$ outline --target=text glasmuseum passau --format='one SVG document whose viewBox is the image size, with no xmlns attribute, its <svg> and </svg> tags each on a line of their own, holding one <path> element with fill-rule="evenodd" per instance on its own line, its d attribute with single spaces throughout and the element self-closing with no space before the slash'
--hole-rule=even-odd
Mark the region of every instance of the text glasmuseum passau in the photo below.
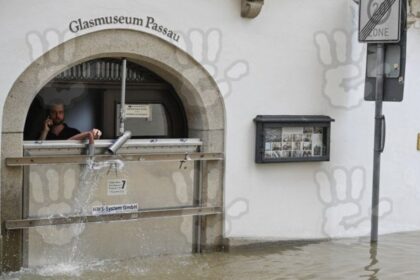
<svg viewBox="0 0 420 280">
<path fill-rule="evenodd" d="M 147 28 L 166 36 L 173 40 L 177 42 L 179 41 L 180 35 L 166 27 L 157 23 L 154 17 L 147 16 L 145 20 L 143 18 L 126 16 L 106 16 L 85 20 L 80 19 L 74 20 L 69 23 L 69 30 L 74 33 L 76 33 L 79 31 L 91 28 L 98 26 L 112 24 L 121 24 L 139 26 Z"/>
</svg>

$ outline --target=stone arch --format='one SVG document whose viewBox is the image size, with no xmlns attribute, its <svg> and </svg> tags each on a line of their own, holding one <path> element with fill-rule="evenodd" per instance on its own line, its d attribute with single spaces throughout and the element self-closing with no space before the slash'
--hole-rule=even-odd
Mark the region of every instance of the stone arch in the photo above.
<svg viewBox="0 0 420 280">
<path fill-rule="evenodd" d="M 204 68 L 188 54 L 165 40 L 144 32 L 124 29 L 107 29 L 86 34 L 76 37 L 61 44 L 44 54 L 31 64 L 18 78 L 12 87 L 6 98 L 3 110 L 1 151 L 2 155 L 1 190 L 1 209 L 2 225 L 6 219 L 22 219 L 22 188 L 23 172 L 21 167 L 7 167 L 4 160 L 8 157 L 19 157 L 23 155 L 23 134 L 25 119 L 32 101 L 41 88 L 59 73 L 68 68 L 83 62 L 100 57 L 126 57 L 150 69 L 172 84 L 179 96 L 184 106 L 187 118 L 189 137 L 199 138 L 203 139 L 203 152 L 224 152 L 224 139 L 225 113 L 223 99 L 214 80 Z M 210 203 L 221 205 L 222 201 L 223 177 L 223 163 L 219 162 L 209 163 L 209 170 L 204 187 L 211 197 L 217 197 Z M 17 246 L 13 249 L 3 247 L 2 260 L 8 259 L 3 269 L 16 269 L 11 263 L 20 263 L 18 259 L 13 260 L 14 256 L 6 255 L 22 245 L 20 235 L 13 232 L 8 232 L 2 227 L 2 242 L 8 246 Z M 208 220 L 209 227 L 208 240 L 205 245 L 209 247 L 220 246 L 222 238 L 222 222 L 220 216 L 217 220 Z"/>
</svg>

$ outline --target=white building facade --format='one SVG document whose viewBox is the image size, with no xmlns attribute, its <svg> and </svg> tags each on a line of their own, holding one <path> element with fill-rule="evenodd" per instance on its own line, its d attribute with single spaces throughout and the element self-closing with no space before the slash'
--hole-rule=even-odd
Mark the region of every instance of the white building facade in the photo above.
<svg viewBox="0 0 420 280">
<path fill-rule="evenodd" d="M 370 232 L 370 215 L 373 159 L 374 103 L 363 100 L 366 57 L 366 45 L 357 41 L 358 4 L 350 0 L 270 0 L 265 1 L 259 14 L 254 19 L 241 17 L 241 0 L 123 1 L 62 1 L 42 0 L 29 2 L 19 1 L 1 1 L 0 76 L 0 115 L 3 119 L 7 111 L 27 115 L 28 107 L 16 109 L 19 105 L 7 100 L 20 84 L 22 75 L 36 63 L 38 68 L 52 74 L 74 66 L 73 56 L 88 50 L 81 50 L 77 40 L 96 40 L 103 34 L 106 39 L 96 41 L 104 57 L 108 57 L 107 49 L 111 50 L 129 30 L 133 41 L 137 33 L 142 39 L 129 47 L 134 49 L 149 44 L 148 38 L 158 38 L 170 47 L 159 49 L 161 61 L 177 60 L 180 66 L 187 55 L 211 77 L 218 92 L 223 109 L 211 109 L 215 100 L 208 100 L 201 105 L 210 108 L 208 116 L 214 124 L 195 133 L 189 130 L 188 137 L 204 139 L 206 130 L 215 131 L 211 145 L 222 145 L 219 151 L 224 153 L 223 168 L 214 172 L 221 172 L 224 215 L 223 222 L 223 239 L 233 245 L 250 241 L 295 240 L 367 236 Z M 382 155 L 379 233 L 383 234 L 420 229 L 420 155 L 416 147 L 420 124 L 418 110 L 420 83 L 418 72 L 420 61 L 420 22 L 416 20 L 417 2 L 413 1 L 407 37 L 407 55 L 404 100 L 399 103 L 384 103 L 384 112 L 387 122 L 386 147 Z M 256 126 L 253 120 L 258 115 L 325 115 L 335 120 L 331 125 L 330 160 L 317 162 L 293 162 L 262 164 L 255 163 Z M 16 133 L 3 123 L 2 147 L 8 134 Z M 211 98 L 213 88 L 203 87 L 200 96 Z M 188 79 L 190 68 L 173 74 Z M 45 64 L 58 70 L 44 69 L 41 57 L 49 59 Z M 67 42 L 62 52 L 48 52 Z M 173 57 L 174 50 L 179 50 L 180 57 Z M 46 84 L 33 89 L 34 95 Z M 8 194 L 2 185 L 2 197 Z M 189 119 L 188 126 L 194 128 L 194 123 Z M 91 59 L 103 56 L 98 52 Z M 2 162 L 8 156 L 3 153 Z M 176 88 L 171 80 L 166 80 Z"/>
</svg>

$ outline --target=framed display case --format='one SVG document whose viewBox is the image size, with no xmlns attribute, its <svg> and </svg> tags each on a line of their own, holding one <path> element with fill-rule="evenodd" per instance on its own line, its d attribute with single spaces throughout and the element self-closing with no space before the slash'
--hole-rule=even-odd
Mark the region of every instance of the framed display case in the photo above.
<svg viewBox="0 0 420 280">
<path fill-rule="evenodd" d="M 301 162 L 310 161 L 329 161 L 330 155 L 330 135 L 331 123 L 333 119 L 327 116 L 267 115 L 258 115 L 254 120 L 256 124 L 256 136 L 255 163 Z"/>
</svg>

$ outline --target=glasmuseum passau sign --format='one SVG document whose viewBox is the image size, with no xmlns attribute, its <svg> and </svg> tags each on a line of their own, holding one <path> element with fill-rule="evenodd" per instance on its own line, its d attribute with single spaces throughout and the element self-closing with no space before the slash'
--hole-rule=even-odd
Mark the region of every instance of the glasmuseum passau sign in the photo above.
<svg viewBox="0 0 420 280">
<path fill-rule="evenodd" d="M 105 25 L 115 24 L 122 25 L 130 25 L 144 27 L 152 30 L 177 42 L 179 41 L 180 35 L 165 26 L 160 24 L 156 21 L 154 17 L 148 16 L 145 19 L 137 17 L 123 16 L 106 16 L 85 20 L 80 19 L 74 20 L 69 23 L 69 30 L 74 33 L 91 28 L 98 26 Z"/>
</svg>

